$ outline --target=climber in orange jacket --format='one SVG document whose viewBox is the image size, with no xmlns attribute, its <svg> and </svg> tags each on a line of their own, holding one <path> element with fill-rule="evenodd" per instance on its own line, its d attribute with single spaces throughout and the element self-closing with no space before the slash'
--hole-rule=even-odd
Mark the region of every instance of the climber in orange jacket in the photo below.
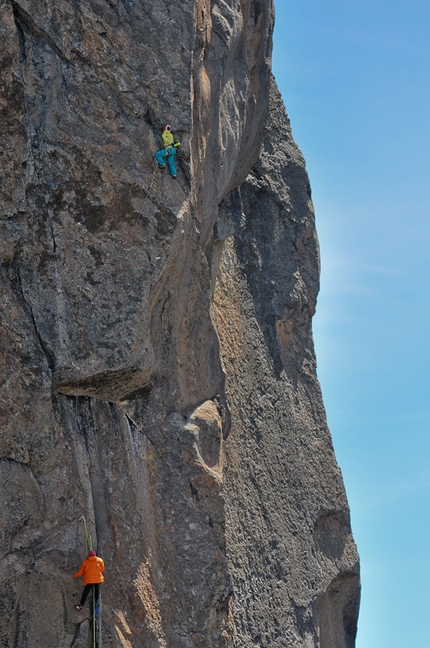
<svg viewBox="0 0 430 648">
<path fill-rule="evenodd" d="M 104 580 L 103 571 L 104 573 L 104 563 L 103 559 L 97 556 L 95 551 L 90 551 L 88 557 L 83 561 L 79 571 L 74 574 L 74 579 L 83 576 L 84 578 L 84 588 L 80 602 L 80 604 L 73 606 L 78 610 L 83 610 L 87 597 L 93 585 L 96 587 L 96 600 L 99 600 L 99 586 Z"/>
</svg>

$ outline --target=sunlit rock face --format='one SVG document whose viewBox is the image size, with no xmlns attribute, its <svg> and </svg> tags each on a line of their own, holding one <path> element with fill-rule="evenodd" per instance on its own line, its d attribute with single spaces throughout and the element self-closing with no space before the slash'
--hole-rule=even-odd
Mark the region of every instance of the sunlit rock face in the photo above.
<svg viewBox="0 0 430 648">
<path fill-rule="evenodd" d="M 88 611 L 75 612 L 83 584 L 72 578 L 86 552 L 82 515 L 86 518 L 93 542 L 106 565 L 102 612 L 103 646 L 130 648 L 213 648 L 224 647 L 353 648 L 359 597 L 358 559 L 352 536 L 342 478 L 335 460 L 316 374 L 311 325 L 318 288 L 318 250 L 308 178 L 270 69 L 273 8 L 270 1 L 112 0 L 4 0 L 1 10 L 1 113 L 0 256 L 1 262 L 0 487 L 2 502 L 0 517 L 0 645 L 24 648 L 92 645 Z M 158 168 L 154 158 L 167 122 L 181 145 L 176 156 L 177 178 Z"/>
</svg>

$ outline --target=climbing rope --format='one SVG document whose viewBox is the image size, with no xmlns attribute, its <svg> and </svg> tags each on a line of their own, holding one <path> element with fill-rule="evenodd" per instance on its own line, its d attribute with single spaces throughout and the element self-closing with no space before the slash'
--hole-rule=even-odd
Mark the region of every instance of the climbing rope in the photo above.
<svg viewBox="0 0 430 648">
<path fill-rule="evenodd" d="M 84 516 L 81 516 L 80 521 L 83 521 L 85 534 L 87 553 L 88 555 L 89 551 L 93 550 L 92 540 L 91 536 L 88 532 L 87 524 L 86 520 Z"/>
<path fill-rule="evenodd" d="M 92 644 L 93 648 L 97 648 L 96 617 L 96 588 L 94 584 L 92 587 Z"/>
</svg>

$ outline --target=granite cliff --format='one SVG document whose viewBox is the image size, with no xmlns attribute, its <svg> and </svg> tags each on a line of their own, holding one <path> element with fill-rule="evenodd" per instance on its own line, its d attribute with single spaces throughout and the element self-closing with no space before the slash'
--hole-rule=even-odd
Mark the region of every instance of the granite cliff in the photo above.
<svg viewBox="0 0 430 648">
<path fill-rule="evenodd" d="M 86 517 L 95 546 L 106 562 L 106 581 L 103 587 L 103 645 L 118 648 L 252 648 L 354 648 L 359 596 L 358 561 L 341 474 L 335 459 L 317 378 L 311 327 L 318 289 L 319 259 L 310 189 L 302 155 L 293 141 L 287 115 L 270 71 L 273 7 L 269 0 L 3 0 L 1 7 L 1 131 L 0 244 L 1 266 L 0 484 L 2 507 L 0 515 L 0 645 L 22 648 L 87 647 L 91 639 L 87 614 L 73 610 L 82 588 L 72 577 L 86 553 L 81 518 Z M 154 163 L 162 128 L 168 121 L 181 144 L 176 181 Z"/>
</svg>

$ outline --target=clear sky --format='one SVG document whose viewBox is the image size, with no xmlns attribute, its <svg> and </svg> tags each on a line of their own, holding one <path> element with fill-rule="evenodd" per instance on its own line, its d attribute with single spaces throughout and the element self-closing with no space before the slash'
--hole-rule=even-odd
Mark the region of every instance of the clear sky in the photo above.
<svg viewBox="0 0 430 648">
<path fill-rule="evenodd" d="M 343 473 L 352 514 L 353 531 L 362 560 L 362 593 L 357 648 L 430 648 L 430 283 L 430 0 L 277 0 L 273 68 L 292 122 L 293 134 L 305 156 L 312 188 L 322 259 L 321 288 L 314 325 L 319 376 L 337 457 Z"/>
</svg>

